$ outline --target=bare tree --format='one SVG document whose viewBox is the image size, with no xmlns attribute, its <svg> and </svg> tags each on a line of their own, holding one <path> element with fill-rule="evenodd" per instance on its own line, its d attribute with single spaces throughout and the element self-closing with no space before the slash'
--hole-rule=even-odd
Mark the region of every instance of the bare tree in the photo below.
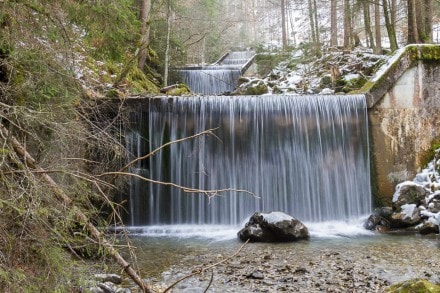
<svg viewBox="0 0 440 293">
<path fill-rule="evenodd" d="M 331 46 L 338 46 L 338 33 L 337 18 L 338 16 L 337 11 L 337 7 L 338 1 L 336 0 L 331 0 L 331 40 L 330 42 Z"/>
<path fill-rule="evenodd" d="M 286 50 L 287 46 L 287 36 L 286 17 L 286 2 L 285 0 L 281 0 L 281 17 L 282 35 L 282 47 L 283 51 Z"/>
<path fill-rule="evenodd" d="M 140 47 L 138 53 L 138 68 L 143 69 L 147 60 L 148 54 L 148 48 L 150 40 L 150 27 L 148 23 L 151 10 L 151 0 L 140 0 L 140 10 L 139 17 L 141 24 L 141 31 L 140 29 L 141 38 Z"/>
<path fill-rule="evenodd" d="M 344 0 L 344 48 L 347 49 L 351 49 L 352 45 L 352 26 L 351 11 L 350 7 L 351 5 L 350 0 Z"/>
<path fill-rule="evenodd" d="M 170 57 L 169 50 L 170 52 L 170 48 L 171 28 L 171 5 L 170 0 L 167 0 L 166 6 L 167 22 L 167 28 L 166 47 L 165 51 L 164 70 L 164 87 L 168 86 L 169 65 Z"/>
<path fill-rule="evenodd" d="M 391 15 L 389 7 L 388 0 L 383 0 L 382 2 L 384 15 L 385 21 L 386 26 L 390 43 L 390 47 L 391 51 L 395 52 L 398 48 L 397 40 L 396 36 L 395 27 L 393 23 L 391 23 Z"/>
<path fill-rule="evenodd" d="M 372 33 L 371 24 L 370 5 L 370 1 L 368 0 L 363 0 L 362 3 L 363 7 L 364 23 L 366 35 L 367 42 L 371 48 L 374 48 L 375 47 L 374 42 L 373 31 Z"/>
<path fill-rule="evenodd" d="M 375 17 L 374 15 L 375 23 L 375 39 L 376 43 L 374 48 L 374 52 L 379 55 L 382 51 L 382 41 L 381 24 L 381 20 L 380 5 L 379 1 L 381 0 L 375 0 L 374 5 Z"/>
</svg>

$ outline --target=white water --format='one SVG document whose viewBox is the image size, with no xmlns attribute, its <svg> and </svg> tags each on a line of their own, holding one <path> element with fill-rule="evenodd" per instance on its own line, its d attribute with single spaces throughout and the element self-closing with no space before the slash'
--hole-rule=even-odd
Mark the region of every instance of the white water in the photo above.
<svg viewBox="0 0 440 293">
<path fill-rule="evenodd" d="M 237 232 L 244 227 L 245 223 L 244 221 L 241 225 L 160 225 L 133 227 L 128 227 L 127 229 L 130 233 L 130 235 L 149 237 L 168 237 L 186 239 L 193 238 L 208 239 L 214 241 L 225 241 L 235 239 L 237 238 Z M 363 228 L 363 221 L 366 218 L 360 218 L 355 220 L 347 221 L 310 222 L 303 223 L 308 227 L 311 238 L 349 238 L 374 235 L 374 233 Z"/>
<path fill-rule="evenodd" d="M 238 52 L 230 52 L 221 62 L 197 69 L 183 69 L 178 71 L 183 80 L 184 83 L 188 85 L 192 92 L 198 94 L 219 94 L 228 93 L 234 91 L 238 84 L 238 80 L 242 73 L 242 69 L 243 67 L 255 53 L 251 51 L 240 51 Z"/>
<path fill-rule="evenodd" d="M 240 70 L 236 68 L 234 69 L 229 66 L 227 69 L 222 66 L 218 66 L 218 68 L 213 68 L 211 65 L 208 69 L 192 70 L 179 70 L 179 72 L 183 78 L 183 82 L 188 85 L 192 92 L 198 94 L 220 94 L 228 92 L 232 92 L 237 86 L 239 78 L 241 74 Z"/>
<path fill-rule="evenodd" d="M 192 135 L 211 128 L 218 128 L 213 136 L 206 136 L 171 145 L 146 161 L 139 162 L 134 171 L 153 179 L 201 189 L 219 189 L 226 188 L 245 189 L 255 193 L 259 198 L 237 192 L 228 192 L 210 199 L 205 195 L 186 193 L 179 189 L 147 183 L 132 179 L 128 198 L 130 214 L 127 224 L 137 226 L 189 225 L 181 234 L 199 229 L 192 225 L 223 225 L 220 231 L 238 230 L 232 227 L 240 224 L 255 211 L 283 211 L 307 223 L 320 223 L 310 229 L 312 234 L 321 235 L 323 230 L 328 234 L 337 235 L 346 228 L 349 220 L 370 213 L 371 205 L 368 147 L 367 118 L 364 96 L 302 96 L 214 97 L 163 98 L 150 100 L 149 113 L 140 111 L 132 123 L 137 126 L 127 136 L 127 147 L 134 156 L 141 156 L 167 142 Z M 207 228 L 213 234 L 215 229 Z"/>
</svg>

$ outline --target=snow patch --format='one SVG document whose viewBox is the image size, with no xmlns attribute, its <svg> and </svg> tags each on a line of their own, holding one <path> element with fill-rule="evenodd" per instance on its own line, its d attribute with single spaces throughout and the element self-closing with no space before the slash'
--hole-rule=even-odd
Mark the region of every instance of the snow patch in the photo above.
<svg viewBox="0 0 440 293">
<path fill-rule="evenodd" d="M 406 204 L 401 206 L 402 210 L 402 214 L 404 214 L 404 219 L 407 218 L 412 218 L 415 210 L 417 206 L 416 204 Z"/>
<path fill-rule="evenodd" d="M 406 181 L 401 183 L 396 186 L 396 190 L 393 196 L 393 197 L 392 201 L 395 202 L 399 199 L 400 193 L 400 189 L 404 186 L 420 186 L 420 185 L 412 181 Z"/>
<path fill-rule="evenodd" d="M 262 215 L 264 220 L 269 223 L 272 224 L 283 221 L 289 221 L 294 220 L 294 218 L 284 213 L 280 212 L 273 212 L 269 213 L 266 213 L 268 214 L 262 213 Z"/>
</svg>

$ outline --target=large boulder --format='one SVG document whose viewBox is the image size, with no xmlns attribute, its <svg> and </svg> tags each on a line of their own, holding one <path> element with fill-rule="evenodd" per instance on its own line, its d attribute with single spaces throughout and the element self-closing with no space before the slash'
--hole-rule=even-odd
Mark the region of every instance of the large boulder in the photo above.
<svg viewBox="0 0 440 293">
<path fill-rule="evenodd" d="M 402 211 L 393 213 L 392 217 L 391 218 L 391 226 L 394 228 L 404 228 L 414 226 L 422 222 L 422 217 L 421 219 L 420 211 L 416 204 L 405 204 L 401 206 L 401 210 Z"/>
<path fill-rule="evenodd" d="M 300 240 L 309 238 L 309 233 L 307 227 L 297 219 L 282 212 L 273 212 L 267 213 L 255 212 L 243 229 L 238 232 L 238 237 L 243 241 L 247 241 L 248 239 L 252 242 L 287 242 Z"/>
</svg>

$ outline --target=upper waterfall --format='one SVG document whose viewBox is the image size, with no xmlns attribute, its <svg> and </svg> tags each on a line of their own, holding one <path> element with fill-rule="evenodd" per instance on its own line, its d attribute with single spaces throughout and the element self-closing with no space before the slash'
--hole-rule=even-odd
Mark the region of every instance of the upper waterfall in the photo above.
<svg viewBox="0 0 440 293">
<path fill-rule="evenodd" d="M 211 65 L 199 67 L 186 67 L 178 70 L 178 72 L 182 78 L 184 83 L 188 85 L 192 92 L 199 94 L 204 94 L 208 95 L 213 94 L 220 94 L 232 92 L 237 87 L 239 78 L 247 68 L 256 53 L 252 51 L 239 51 L 237 52 L 231 52 L 226 54 L 215 63 Z"/>
<path fill-rule="evenodd" d="M 148 159 L 139 163 L 134 171 L 158 181 L 171 182 L 196 189 L 218 189 L 227 188 L 244 189 L 255 193 L 259 198 L 236 192 L 232 192 L 210 198 L 203 194 L 188 194 L 181 190 L 167 186 L 145 183 L 133 178 L 130 184 L 129 204 L 131 225 L 164 224 L 237 224 L 256 211 L 284 211 L 304 221 L 342 220 L 370 213 L 371 205 L 367 117 L 365 96 L 243 96 L 237 97 L 217 96 L 201 97 L 157 98 L 148 100 L 148 110 L 138 112 L 133 118 L 135 126 L 126 136 L 128 149 L 135 156 L 144 155 L 164 143 L 193 135 L 207 129 L 218 128 L 213 136 L 205 136 L 171 145 Z"/>
</svg>

